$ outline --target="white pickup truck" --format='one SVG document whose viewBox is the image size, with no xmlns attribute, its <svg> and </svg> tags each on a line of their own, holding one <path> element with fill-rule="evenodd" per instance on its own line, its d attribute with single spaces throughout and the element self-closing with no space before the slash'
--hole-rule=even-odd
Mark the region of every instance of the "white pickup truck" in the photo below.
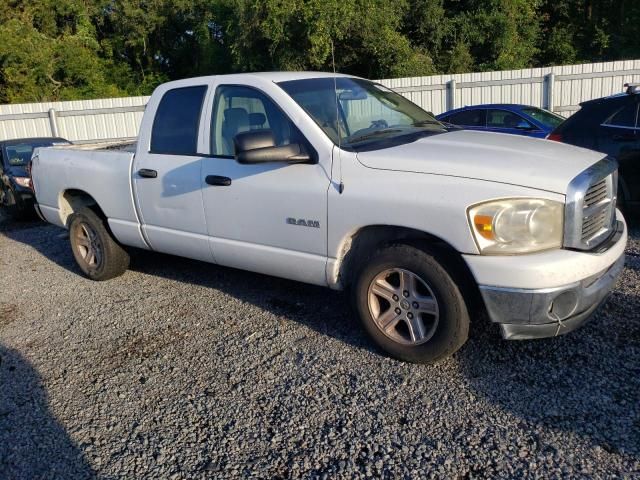
<svg viewBox="0 0 640 480">
<path fill-rule="evenodd" d="M 411 362 L 431 362 L 454 353 L 467 339 L 470 320 L 482 319 L 485 311 L 507 339 L 541 338 L 566 333 L 581 325 L 607 297 L 623 267 L 627 235 L 625 222 L 616 207 L 617 163 L 598 153 L 548 141 L 507 135 L 461 130 L 438 122 L 424 110 L 380 84 L 350 76 L 315 73 L 258 73 L 196 78 L 168 83 L 156 88 L 146 108 L 135 152 L 44 148 L 33 154 L 32 175 L 39 211 L 45 220 L 70 230 L 71 248 L 81 270 L 93 280 L 106 280 L 124 273 L 130 263 L 126 246 L 157 251 L 334 288 L 350 290 L 356 312 L 373 340 L 389 354 Z"/>
</svg>

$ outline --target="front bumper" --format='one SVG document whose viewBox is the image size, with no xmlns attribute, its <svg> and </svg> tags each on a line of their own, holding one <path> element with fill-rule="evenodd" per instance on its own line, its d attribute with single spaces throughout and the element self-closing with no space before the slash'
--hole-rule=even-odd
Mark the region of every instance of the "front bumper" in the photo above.
<svg viewBox="0 0 640 480">
<path fill-rule="evenodd" d="M 572 283 L 550 288 L 540 288 L 534 289 L 501 287 L 480 285 L 480 291 L 490 318 L 494 322 L 500 325 L 503 338 L 517 340 L 550 337 L 567 333 L 577 328 L 589 319 L 596 310 L 606 299 L 613 288 L 624 267 L 624 253 L 620 252 L 621 243 L 623 249 L 626 242 L 626 229 L 623 222 L 619 222 L 617 232 L 608 242 L 608 250 L 597 253 L 585 253 L 581 255 L 596 255 L 609 257 L 610 263 L 602 270 L 589 274 L 582 269 L 584 277 Z M 552 271 L 554 265 L 546 265 Z M 611 258 L 613 252 L 615 257 Z"/>
</svg>

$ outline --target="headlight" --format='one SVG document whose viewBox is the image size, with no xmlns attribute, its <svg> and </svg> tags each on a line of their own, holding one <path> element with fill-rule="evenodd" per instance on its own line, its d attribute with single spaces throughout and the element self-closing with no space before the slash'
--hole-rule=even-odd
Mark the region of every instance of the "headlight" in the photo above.
<svg viewBox="0 0 640 480">
<path fill-rule="evenodd" d="M 528 253 L 561 247 L 563 238 L 563 219 L 564 205 L 559 202 L 541 199 L 505 199 L 480 204 L 471 207 L 468 212 L 470 224 L 478 247 L 482 254 L 511 254 Z"/>
<path fill-rule="evenodd" d="M 30 188 L 31 183 L 31 179 L 28 177 L 14 177 L 15 182 L 19 185 L 26 188 Z"/>
</svg>

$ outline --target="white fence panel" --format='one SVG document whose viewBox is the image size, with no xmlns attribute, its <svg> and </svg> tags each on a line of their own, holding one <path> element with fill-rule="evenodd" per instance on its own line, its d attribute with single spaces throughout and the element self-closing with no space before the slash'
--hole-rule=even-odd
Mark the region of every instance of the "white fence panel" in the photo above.
<svg viewBox="0 0 640 480">
<path fill-rule="evenodd" d="M 515 103 L 539 106 L 567 116 L 578 110 L 581 102 L 622 92 L 624 83 L 633 82 L 640 83 L 640 60 L 624 61 L 503 71 L 386 79 L 380 81 L 436 115 L 454 108 L 487 103 Z M 130 97 L 82 101 L 5 105 L 0 105 L 0 140 L 13 138 L 58 135 L 73 141 L 131 138 L 137 135 L 147 97 Z"/>
<path fill-rule="evenodd" d="M 136 136 L 146 103 L 149 97 L 141 96 L 78 101 L 51 102 L 24 104 L 0 105 L 0 139 L 59 135 L 73 141 L 131 138 Z"/>
</svg>

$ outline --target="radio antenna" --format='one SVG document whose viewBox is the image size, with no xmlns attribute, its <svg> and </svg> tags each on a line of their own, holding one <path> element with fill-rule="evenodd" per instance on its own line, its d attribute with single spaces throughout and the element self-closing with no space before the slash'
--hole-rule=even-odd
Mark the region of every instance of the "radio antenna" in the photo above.
<svg viewBox="0 0 640 480">
<path fill-rule="evenodd" d="M 339 99 L 337 89 L 337 77 L 335 64 L 334 45 L 333 38 L 331 41 L 331 50 L 333 73 L 335 99 L 336 109 L 336 113 L 338 144 L 338 157 L 339 179 L 339 183 L 338 190 L 339 194 L 342 194 L 344 190 L 344 186 L 342 172 L 341 142 L 340 114 L 339 109 L 339 105 L 338 103 Z"/>
</svg>

